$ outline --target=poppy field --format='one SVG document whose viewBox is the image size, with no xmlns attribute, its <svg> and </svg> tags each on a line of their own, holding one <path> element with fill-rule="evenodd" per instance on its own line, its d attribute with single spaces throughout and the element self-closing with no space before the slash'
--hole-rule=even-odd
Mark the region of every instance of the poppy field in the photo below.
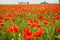
<svg viewBox="0 0 60 40">
<path fill-rule="evenodd" d="M 12 5 L 14 4 L 10 5 L 1 5 L 0 3 L 0 40 L 60 40 L 60 4 L 26 4 Z"/>
</svg>

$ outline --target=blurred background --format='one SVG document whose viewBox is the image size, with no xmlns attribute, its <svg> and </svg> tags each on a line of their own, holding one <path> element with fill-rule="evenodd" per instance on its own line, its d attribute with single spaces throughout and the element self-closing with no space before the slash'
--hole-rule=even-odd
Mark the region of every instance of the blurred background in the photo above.
<svg viewBox="0 0 60 40">
<path fill-rule="evenodd" d="M 60 2 L 60 0 L 0 0 L 0 4 L 59 4 Z"/>
</svg>

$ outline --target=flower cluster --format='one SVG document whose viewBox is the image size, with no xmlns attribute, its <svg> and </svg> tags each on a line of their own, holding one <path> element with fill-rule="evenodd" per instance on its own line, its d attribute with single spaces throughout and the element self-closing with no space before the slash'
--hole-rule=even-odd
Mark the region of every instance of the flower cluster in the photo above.
<svg viewBox="0 0 60 40">
<path fill-rule="evenodd" d="M 37 39 L 42 40 L 56 40 L 54 39 L 56 35 L 57 36 L 55 33 L 59 33 L 60 31 L 60 4 L 36 4 L 38 5 L 34 4 L 28 4 L 30 5 L 26 4 L 28 5 L 10 5 L 12 6 L 8 5 L 0 5 L 0 32 L 1 34 L 0 35 L 2 35 L 0 39 L 3 40 L 11 40 L 13 37 L 13 40 L 39 40 Z M 20 36 L 17 35 L 20 34 Z M 4 34 L 4 39 L 3 37 Z"/>
</svg>

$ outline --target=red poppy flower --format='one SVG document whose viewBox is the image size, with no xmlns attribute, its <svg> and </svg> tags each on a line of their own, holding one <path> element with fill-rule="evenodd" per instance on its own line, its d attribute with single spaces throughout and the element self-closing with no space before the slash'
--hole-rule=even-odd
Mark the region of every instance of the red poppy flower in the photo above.
<svg viewBox="0 0 60 40">
<path fill-rule="evenodd" d="M 44 25 L 46 25 L 50 22 L 49 21 L 44 20 Z"/>
<path fill-rule="evenodd" d="M 32 26 L 34 26 L 32 27 L 36 26 L 36 23 L 38 23 L 38 20 L 34 20 L 30 19 L 29 21 L 31 21 L 27 24 Z"/>
<path fill-rule="evenodd" d="M 30 21 L 28 25 L 30 25 L 34 27 L 36 24 L 35 22 L 31 23 Z"/>
<path fill-rule="evenodd" d="M 2 19 L 0 19 L 0 24 L 2 21 Z"/>
<path fill-rule="evenodd" d="M 25 28 L 24 35 L 27 36 L 31 35 L 33 33 L 31 33 L 29 28 Z"/>
<path fill-rule="evenodd" d="M 16 18 L 17 14 L 18 13 L 13 13 Z"/>
<path fill-rule="evenodd" d="M 8 17 L 12 17 L 12 13 L 8 13 L 7 16 Z"/>
<path fill-rule="evenodd" d="M 6 33 L 8 33 L 12 32 L 12 27 L 9 27 L 6 31 Z"/>
<path fill-rule="evenodd" d="M 34 36 L 39 37 L 41 37 L 44 33 L 44 28 L 40 28 L 34 35 Z"/>
<path fill-rule="evenodd" d="M 10 17 L 5 17 L 4 20 L 6 21 L 10 20 Z"/>
<path fill-rule="evenodd" d="M 12 30 L 14 33 L 18 32 L 18 26 L 14 25 L 12 25 Z"/>
<path fill-rule="evenodd" d="M 60 28 L 56 28 L 56 32 L 60 32 Z"/>
<path fill-rule="evenodd" d="M 15 19 L 15 17 L 10 18 L 14 21 Z"/>
<path fill-rule="evenodd" d="M 32 23 L 34 23 L 34 20 L 30 19 L 28 20 Z"/>
<path fill-rule="evenodd" d="M 42 19 L 44 17 L 41 15 L 37 17 L 39 18 L 37 19 Z"/>
<path fill-rule="evenodd" d="M 1 23 L 0 26 L 5 26 L 5 24 Z"/>
<path fill-rule="evenodd" d="M 3 19 L 3 17 L 4 16 L 0 15 L 0 19 Z"/>
<path fill-rule="evenodd" d="M 58 8 L 54 7 L 52 7 L 52 11 L 54 14 L 58 12 Z"/>
<path fill-rule="evenodd" d="M 44 7 L 42 10 L 42 7 L 39 11 L 40 14 L 44 14 L 46 10 Z"/>
<path fill-rule="evenodd" d="M 35 23 L 38 23 L 38 20 L 34 20 Z"/>
<path fill-rule="evenodd" d="M 17 14 L 21 17 L 23 17 L 23 14 L 21 13 Z"/>
<path fill-rule="evenodd" d="M 60 21 L 60 17 L 59 15 L 59 19 Z"/>
<path fill-rule="evenodd" d="M 36 27 L 41 27 L 43 25 L 39 24 L 36 24 Z"/>
<path fill-rule="evenodd" d="M 14 25 L 13 25 L 9 27 L 8 28 L 6 31 L 8 33 L 13 32 L 14 33 L 18 32 L 18 26 Z"/>
<path fill-rule="evenodd" d="M 26 40 L 32 40 L 32 37 L 31 36 L 27 36 L 23 39 Z"/>
<path fill-rule="evenodd" d="M 0 28 L 1 31 L 3 29 L 1 28 Z"/>
<path fill-rule="evenodd" d="M 5 9 L 4 8 L 2 10 L 1 8 L 2 15 L 5 11 Z"/>
<path fill-rule="evenodd" d="M 54 21 L 55 19 L 59 19 L 59 16 L 56 14 L 55 13 L 53 17 Z"/>
</svg>

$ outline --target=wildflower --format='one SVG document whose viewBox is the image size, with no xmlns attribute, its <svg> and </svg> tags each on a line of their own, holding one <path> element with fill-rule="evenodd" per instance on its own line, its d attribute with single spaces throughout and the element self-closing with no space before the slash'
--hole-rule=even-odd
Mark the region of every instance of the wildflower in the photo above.
<svg viewBox="0 0 60 40">
<path fill-rule="evenodd" d="M 14 33 L 18 32 L 18 26 L 14 25 L 12 25 L 13 29 L 12 27 Z"/>
<path fill-rule="evenodd" d="M 12 17 L 12 13 L 8 13 L 7 16 L 8 17 Z"/>
<path fill-rule="evenodd" d="M 6 31 L 8 33 L 13 32 L 14 33 L 18 32 L 18 26 L 14 25 L 13 25 L 9 27 L 8 28 Z"/>
<path fill-rule="evenodd" d="M 23 14 L 21 13 L 19 13 L 18 16 L 23 17 Z"/>
<path fill-rule="evenodd" d="M 52 18 L 55 20 L 55 19 L 59 19 L 59 16 L 56 14 L 54 14 Z"/>
<path fill-rule="evenodd" d="M 1 23 L 0 26 L 5 26 L 5 24 Z"/>
<path fill-rule="evenodd" d="M 23 39 L 26 40 L 32 40 L 32 37 L 31 36 L 27 36 Z"/>
<path fill-rule="evenodd" d="M 10 17 L 5 17 L 4 20 L 6 21 L 10 20 Z"/>
<path fill-rule="evenodd" d="M 1 18 L 0 20 L 0 24 L 2 22 Z"/>
<path fill-rule="evenodd" d="M 24 35 L 27 36 L 31 35 L 33 33 L 31 33 L 29 28 L 25 28 Z"/>
<path fill-rule="evenodd" d="M 10 18 L 14 21 L 15 19 L 15 17 Z"/>
<path fill-rule="evenodd" d="M 43 16 L 41 15 L 37 17 L 39 18 L 37 19 L 41 19 L 42 21 Z"/>
<path fill-rule="evenodd" d="M 44 20 L 44 25 L 46 25 L 50 22 L 49 21 Z"/>
<path fill-rule="evenodd" d="M 11 27 L 7 27 L 9 28 L 6 30 L 6 33 L 8 33 L 12 32 L 12 28 Z"/>
<path fill-rule="evenodd" d="M 39 24 L 36 24 L 36 27 L 41 27 L 43 25 Z"/>
<path fill-rule="evenodd" d="M 40 28 L 34 35 L 34 36 L 39 37 L 41 37 L 44 33 L 44 28 Z"/>
<path fill-rule="evenodd" d="M 34 20 L 35 23 L 38 23 L 39 20 Z"/>
<path fill-rule="evenodd" d="M 3 29 L 1 28 L 0 28 L 1 31 Z"/>
<path fill-rule="evenodd" d="M 56 28 L 56 32 L 60 32 L 60 28 Z"/>
<path fill-rule="evenodd" d="M 30 25 L 34 27 L 36 24 L 35 22 L 31 23 L 30 21 L 28 25 Z"/>
<path fill-rule="evenodd" d="M 4 16 L 0 15 L 0 19 L 3 19 L 3 17 Z"/>
<path fill-rule="evenodd" d="M 15 13 L 13 13 L 16 18 L 17 14 L 18 13 L 13 12 Z"/>
</svg>

